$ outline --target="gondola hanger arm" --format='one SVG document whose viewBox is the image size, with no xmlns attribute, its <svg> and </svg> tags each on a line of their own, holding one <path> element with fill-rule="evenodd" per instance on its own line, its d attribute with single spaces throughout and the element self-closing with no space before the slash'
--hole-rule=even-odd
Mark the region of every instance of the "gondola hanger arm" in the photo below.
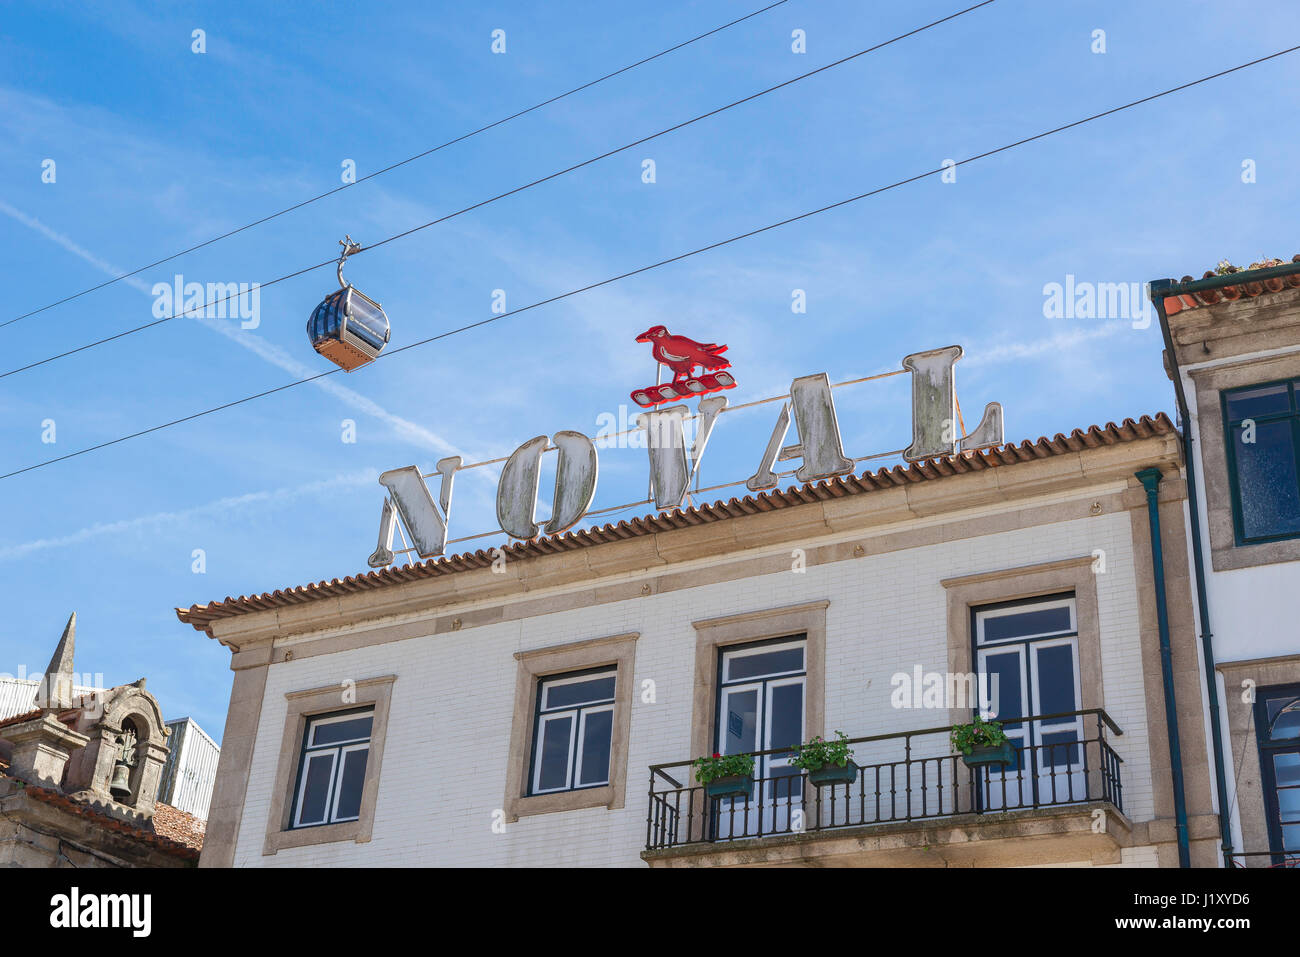
<svg viewBox="0 0 1300 957">
<path fill-rule="evenodd" d="M 346 289 L 349 284 L 343 279 L 343 267 L 348 256 L 358 253 L 362 248 L 361 244 L 351 240 L 350 234 L 346 234 L 344 240 L 340 240 L 339 243 L 343 247 L 343 251 L 338 261 L 337 268 L 337 277 L 341 289 Z"/>
</svg>

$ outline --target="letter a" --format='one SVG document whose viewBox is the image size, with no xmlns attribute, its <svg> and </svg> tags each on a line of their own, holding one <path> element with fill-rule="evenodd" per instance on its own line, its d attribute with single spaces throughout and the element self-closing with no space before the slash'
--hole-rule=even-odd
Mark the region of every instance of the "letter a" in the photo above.
<svg viewBox="0 0 1300 957">
<path fill-rule="evenodd" d="M 777 488 L 778 478 L 773 469 L 775 462 L 801 457 L 805 462 L 794 474 L 799 482 L 806 483 L 851 472 L 855 463 L 844 454 L 828 377 L 823 373 L 797 378 L 792 382 L 790 401 L 784 403 L 758 469 L 745 483 L 751 491 Z M 794 420 L 801 442 L 794 445 L 782 446 L 791 421 L 792 408 Z"/>
</svg>

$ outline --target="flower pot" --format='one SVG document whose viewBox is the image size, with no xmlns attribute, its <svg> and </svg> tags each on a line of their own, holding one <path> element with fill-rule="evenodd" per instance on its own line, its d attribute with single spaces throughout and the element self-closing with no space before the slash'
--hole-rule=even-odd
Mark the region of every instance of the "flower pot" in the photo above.
<svg viewBox="0 0 1300 957">
<path fill-rule="evenodd" d="M 1003 766 L 1016 762 L 1016 755 L 1013 743 L 1009 740 L 998 745 L 984 746 L 975 746 L 970 753 L 961 755 L 964 762 L 968 767 Z"/>
<path fill-rule="evenodd" d="M 705 784 L 705 791 L 708 797 L 716 798 L 749 797 L 753 783 L 752 777 L 745 775 L 732 775 L 713 779 Z"/>
<path fill-rule="evenodd" d="M 859 768 L 850 758 L 844 768 L 833 764 L 827 764 L 817 769 L 807 771 L 807 779 L 813 786 L 820 787 L 833 786 L 839 784 L 851 784 L 856 780 Z"/>
</svg>

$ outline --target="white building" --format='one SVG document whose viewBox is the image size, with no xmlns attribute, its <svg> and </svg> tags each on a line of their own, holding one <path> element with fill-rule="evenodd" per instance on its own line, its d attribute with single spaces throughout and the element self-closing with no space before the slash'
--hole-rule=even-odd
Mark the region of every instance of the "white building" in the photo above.
<svg viewBox="0 0 1300 957">
<path fill-rule="evenodd" d="M 1160 416 L 978 451 L 963 450 L 890 470 L 865 472 L 510 544 L 502 560 L 482 551 L 178 610 L 179 618 L 230 648 L 235 677 L 202 862 L 203 866 L 490 865 L 978 864 L 1215 865 L 1220 853 L 1193 607 L 1179 438 L 1170 420 Z M 975 713 L 962 679 L 976 671 L 997 676 L 995 709 L 1015 751 L 1010 764 L 969 768 L 949 743 L 948 729 Z M 789 762 L 790 746 L 843 730 L 860 770 L 853 783 L 816 788 Z M 712 754 L 758 753 L 746 796 L 707 799 L 688 762 Z M 824 434 L 800 431 L 804 444 L 784 451 L 810 459 Z"/>
<path fill-rule="evenodd" d="M 157 799 L 206 821 L 221 748 L 192 718 L 186 717 L 165 722 L 169 732 L 169 751 L 163 770 Z"/>
</svg>

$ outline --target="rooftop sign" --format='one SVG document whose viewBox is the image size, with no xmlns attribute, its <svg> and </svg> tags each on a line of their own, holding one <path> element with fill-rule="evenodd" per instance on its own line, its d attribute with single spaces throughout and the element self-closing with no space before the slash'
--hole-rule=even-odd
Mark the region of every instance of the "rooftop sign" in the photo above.
<svg viewBox="0 0 1300 957">
<path fill-rule="evenodd" d="M 637 338 L 651 344 L 656 361 L 674 371 L 673 381 L 633 391 L 632 400 L 651 410 L 637 416 L 636 426 L 646 432 L 651 501 L 660 512 L 682 508 L 720 414 L 727 408 L 726 396 L 708 394 L 735 386 L 729 361 L 720 357 L 726 346 L 700 343 L 656 326 Z M 583 433 L 565 430 L 524 441 L 505 461 L 497 488 L 496 509 L 500 530 L 517 541 L 561 533 L 576 526 L 590 511 L 597 486 L 598 456 L 595 442 Z M 777 462 L 801 461 L 793 476 L 802 484 L 853 473 L 856 460 L 845 455 L 828 375 L 819 373 L 794 379 L 776 417 L 772 433 L 752 475 L 742 483 L 752 492 L 778 487 Z M 909 463 L 1003 444 L 1003 411 L 999 402 L 988 403 L 976 428 L 963 436 L 959 429 L 953 365 L 964 355 L 961 346 L 955 345 L 904 356 L 898 374 L 910 373 L 912 385 L 912 437 L 902 456 Z M 373 568 L 385 567 L 396 560 L 393 544 L 398 518 L 410 537 L 413 552 L 425 560 L 444 554 L 448 540 L 455 476 L 465 466 L 459 455 L 439 460 L 433 474 L 439 477 L 437 501 L 416 465 L 383 472 L 378 479 L 388 493 L 383 505 L 378 546 L 367 562 Z M 543 453 L 551 448 L 558 452 L 551 513 L 544 526 L 535 519 Z M 688 445 L 684 423 L 692 416 L 686 404 L 657 407 L 676 398 L 700 396 L 694 440 Z M 798 439 L 789 445 L 786 441 L 792 425 Z"/>
</svg>

